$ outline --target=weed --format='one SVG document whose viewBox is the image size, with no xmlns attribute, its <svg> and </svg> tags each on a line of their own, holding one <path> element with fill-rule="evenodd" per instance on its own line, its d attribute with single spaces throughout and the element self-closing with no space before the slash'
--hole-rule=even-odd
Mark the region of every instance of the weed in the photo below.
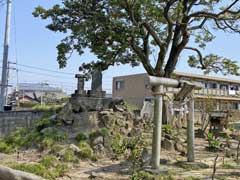
<svg viewBox="0 0 240 180">
<path fill-rule="evenodd" d="M 80 142 L 79 145 L 80 150 L 79 154 L 79 158 L 88 159 L 92 159 L 92 158 L 94 159 L 93 155 L 93 151 L 91 147 L 85 142 Z"/>
<path fill-rule="evenodd" d="M 173 129 L 171 125 L 169 124 L 166 124 L 162 125 L 162 131 L 167 134 L 171 134 L 170 135 L 173 133 Z"/>
<path fill-rule="evenodd" d="M 221 146 L 220 140 L 215 137 L 212 133 L 208 133 L 207 138 L 209 144 L 208 149 L 215 152 L 216 150 L 217 152 L 220 148 L 220 144 Z"/>
<path fill-rule="evenodd" d="M 77 134 L 78 135 L 74 138 L 79 142 L 88 140 L 87 139 L 87 135 L 84 133 L 81 133 Z"/>
<path fill-rule="evenodd" d="M 59 152 L 64 149 L 64 146 L 57 144 L 55 145 L 53 145 L 50 152 L 51 153 L 55 155 Z"/>
<path fill-rule="evenodd" d="M 42 158 L 39 162 L 39 163 L 43 165 L 47 168 L 54 166 L 58 160 L 56 156 L 51 155 L 47 155 L 43 157 Z"/>
<path fill-rule="evenodd" d="M 75 155 L 73 150 L 71 149 L 66 149 L 62 157 L 60 158 L 65 162 L 72 162 L 77 163 L 79 161 L 77 157 Z"/>
<path fill-rule="evenodd" d="M 50 126 L 51 124 L 50 120 L 48 119 L 50 118 L 44 118 L 40 120 L 35 123 L 35 126 L 38 132 L 39 131 L 40 133 L 41 130 Z"/>
<path fill-rule="evenodd" d="M 191 176 L 189 177 L 184 178 L 184 180 L 202 180 L 200 178 L 196 178 L 196 177 Z"/>
<path fill-rule="evenodd" d="M 184 169 L 191 170 L 196 170 L 209 168 L 209 166 L 208 165 L 203 163 L 191 164 L 185 162 L 179 161 L 175 163 L 175 165 Z"/>
</svg>

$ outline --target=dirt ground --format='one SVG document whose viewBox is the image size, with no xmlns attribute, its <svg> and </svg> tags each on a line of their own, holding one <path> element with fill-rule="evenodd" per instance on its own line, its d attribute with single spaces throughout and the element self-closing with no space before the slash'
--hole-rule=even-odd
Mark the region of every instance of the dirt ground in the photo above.
<svg viewBox="0 0 240 180">
<path fill-rule="evenodd" d="M 217 179 L 224 180 L 240 180 L 240 167 L 235 163 L 233 158 L 228 158 L 224 156 L 223 152 L 216 153 L 212 152 L 206 151 L 207 141 L 203 139 L 196 138 L 195 143 L 196 155 L 196 162 L 200 162 L 209 165 L 209 168 L 205 169 L 201 169 L 195 170 L 181 168 L 174 164 L 178 161 L 186 161 L 186 157 L 181 156 L 180 154 L 174 151 L 173 152 L 169 151 L 162 150 L 161 159 L 167 160 L 166 164 L 161 166 L 163 170 L 164 168 L 170 171 L 176 180 L 183 180 L 192 177 L 202 179 L 211 179 L 212 174 L 213 170 L 213 166 L 214 160 L 218 153 L 219 157 L 217 163 L 217 168 L 216 175 Z M 63 177 L 57 179 L 59 180 L 84 180 L 90 179 L 115 180 L 125 180 L 129 179 L 130 175 L 130 165 L 128 162 L 120 161 L 114 161 L 107 159 L 100 159 L 96 162 L 86 161 L 81 161 L 77 164 L 72 165 L 71 170 Z M 40 159 L 42 155 L 38 152 L 33 150 L 15 154 L 8 155 L 4 154 L 0 154 L 0 162 L 4 165 L 11 164 L 16 162 L 20 163 L 27 162 L 29 163 L 36 162 Z M 224 160 L 225 168 L 222 167 L 223 162 Z"/>
</svg>

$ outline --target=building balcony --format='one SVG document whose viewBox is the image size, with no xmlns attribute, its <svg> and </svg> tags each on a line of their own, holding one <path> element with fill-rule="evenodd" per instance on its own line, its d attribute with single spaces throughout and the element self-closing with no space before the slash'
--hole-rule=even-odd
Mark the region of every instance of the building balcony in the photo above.
<svg viewBox="0 0 240 180">
<path fill-rule="evenodd" d="M 195 90 L 194 89 L 194 94 L 198 96 L 207 96 L 224 97 L 233 97 L 240 98 L 240 91 L 229 90 L 215 89 L 211 89 L 203 88 L 205 89 Z M 179 91 L 178 89 L 174 88 L 167 88 L 167 92 L 171 93 L 175 93 Z"/>
</svg>

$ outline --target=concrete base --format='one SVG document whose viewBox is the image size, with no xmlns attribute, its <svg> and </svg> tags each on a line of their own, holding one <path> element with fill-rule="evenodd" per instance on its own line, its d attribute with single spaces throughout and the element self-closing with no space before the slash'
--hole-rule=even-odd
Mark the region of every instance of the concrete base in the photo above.
<svg viewBox="0 0 240 180">
<path fill-rule="evenodd" d="M 112 102 L 112 98 L 105 98 L 87 97 L 76 96 L 69 99 L 69 103 L 72 105 L 73 111 L 78 112 L 92 111 L 105 109 L 109 108 L 110 103 Z"/>
</svg>

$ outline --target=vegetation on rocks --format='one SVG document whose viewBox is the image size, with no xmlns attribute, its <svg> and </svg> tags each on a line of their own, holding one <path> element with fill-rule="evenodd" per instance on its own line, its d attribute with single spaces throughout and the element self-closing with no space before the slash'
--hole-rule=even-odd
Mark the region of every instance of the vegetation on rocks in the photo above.
<svg viewBox="0 0 240 180">
<path fill-rule="evenodd" d="M 215 137 L 212 133 L 208 133 L 207 137 L 208 141 L 209 144 L 208 149 L 212 151 L 216 151 L 220 150 L 220 146 L 221 144 L 218 138 Z"/>
<path fill-rule="evenodd" d="M 58 164 L 49 166 L 49 163 L 48 166 L 45 166 L 45 165 L 41 163 L 31 164 L 23 163 L 19 163 L 21 164 L 17 164 L 10 167 L 17 170 L 19 170 L 35 174 L 42 177 L 50 180 L 54 180 L 58 177 L 63 176 L 69 169 L 67 165 L 60 163 L 62 164 Z"/>
</svg>

